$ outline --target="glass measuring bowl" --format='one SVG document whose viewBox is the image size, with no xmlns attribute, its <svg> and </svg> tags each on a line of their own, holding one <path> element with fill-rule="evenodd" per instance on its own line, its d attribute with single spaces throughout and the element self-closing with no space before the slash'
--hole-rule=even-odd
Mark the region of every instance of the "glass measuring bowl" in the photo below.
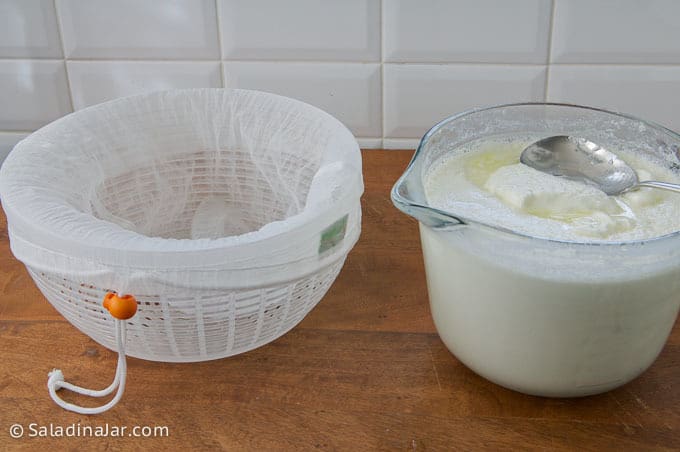
<svg viewBox="0 0 680 452">
<path fill-rule="evenodd" d="M 425 195 L 423 181 L 431 166 L 441 158 L 457 152 L 469 142 L 502 137 L 568 135 L 586 137 L 606 148 L 622 150 L 652 160 L 676 173 L 680 172 L 680 136 L 658 125 L 625 115 L 587 107 L 559 104 L 513 104 L 468 111 L 449 118 L 434 126 L 423 138 L 407 169 L 394 186 L 391 195 L 396 207 L 419 221 L 432 316 L 441 339 L 453 354 L 475 372 L 500 385 L 529 394 L 560 397 L 581 396 L 603 392 L 627 383 L 649 367 L 661 351 L 675 322 L 680 304 L 680 231 L 653 239 L 624 242 L 591 243 L 541 238 L 467 218 L 464 213 L 441 211 L 429 205 Z"/>
</svg>

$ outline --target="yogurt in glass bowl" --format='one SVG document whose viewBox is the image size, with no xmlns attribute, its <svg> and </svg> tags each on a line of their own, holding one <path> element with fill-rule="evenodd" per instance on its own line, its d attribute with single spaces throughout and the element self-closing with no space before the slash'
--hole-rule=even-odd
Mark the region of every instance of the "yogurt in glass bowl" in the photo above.
<svg viewBox="0 0 680 452">
<path fill-rule="evenodd" d="M 616 153 L 637 171 L 640 178 L 680 183 L 680 135 L 660 126 L 630 116 L 582 106 L 555 104 L 513 104 L 474 110 L 453 116 L 436 125 L 424 136 L 408 168 L 392 189 L 392 199 L 396 207 L 419 221 L 431 311 L 439 335 L 451 352 L 472 370 L 497 384 L 525 393 L 544 396 L 567 397 L 601 393 L 629 382 L 649 367 L 660 353 L 674 324 L 680 305 L 680 194 L 651 189 L 642 189 L 613 197 L 583 183 L 544 174 L 518 163 L 521 151 L 530 143 L 549 136 L 568 135 L 586 138 Z"/>
</svg>

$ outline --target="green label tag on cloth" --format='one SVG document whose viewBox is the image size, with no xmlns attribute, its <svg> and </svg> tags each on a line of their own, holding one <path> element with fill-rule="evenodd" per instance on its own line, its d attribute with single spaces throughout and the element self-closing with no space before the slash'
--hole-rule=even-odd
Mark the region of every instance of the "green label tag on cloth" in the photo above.
<svg viewBox="0 0 680 452">
<path fill-rule="evenodd" d="M 346 215 L 341 218 L 322 231 L 320 241 L 318 254 L 321 254 L 333 248 L 341 242 L 345 236 L 348 217 L 348 215 Z"/>
</svg>

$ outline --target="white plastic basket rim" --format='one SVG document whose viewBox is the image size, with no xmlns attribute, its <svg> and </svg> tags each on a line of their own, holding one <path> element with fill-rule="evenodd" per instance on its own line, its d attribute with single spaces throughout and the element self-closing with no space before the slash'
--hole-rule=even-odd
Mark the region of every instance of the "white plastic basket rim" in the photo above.
<svg viewBox="0 0 680 452">
<path fill-rule="evenodd" d="M 33 246 L 14 234 L 10 228 L 10 246 L 14 256 L 22 256 L 22 262 L 34 271 L 68 275 L 69 278 L 102 287 L 106 287 L 121 293 L 158 293 L 170 291 L 179 288 L 209 290 L 231 290 L 252 289 L 288 283 L 293 280 L 303 278 L 318 272 L 322 268 L 344 259 L 357 242 L 362 231 L 358 220 L 346 233 L 342 243 L 328 253 L 291 263 L 253 267 L 230 268 L 222 266 L 208 267 L 199 266 L 174 269 L 106 266 L 68 256 L 45 251 L 39 261 L 31 258 Z"/>
<path fill-rule="evenodd" d="M 196 267 L 247 268 L 265 257 L 270 265 L 317 259 L 318 250 L 308 239 L 357 207 L 363 188 L 360 151 L 352 134 L 336 119 L 317 108 L 296 100 L 257 91 L 219 89 L 193 89 L 160 92 L 119 99 L 74 112 L 44 127 L 20 142 L 7 158 L 0 172 L 0 196 L 13 234 L 35 248 L 23 258 L 36 262 L 41 260 L 37 255 L 44 251 L 57 255 L 72 256 L 97 265 L 162 269 L 178 269 Z M 318 192 L 309 194 L 308 201 L 299 213 L 246 234 L 212 239 L 172 239 L 149 237 L 97 218 L 70 205 L 56 193 L 47 181 L 52 177 L 83 177 L 83 174 L 69 174 L 69 168 L 88 169 L 89 151 L 76 155 L 69 154 L 68 146 L 75 140 L 86 150 L 89 143 L 96 149 L 97 131 L 109 121 L 122 131 L 125 125 L 132 127 L 140 118 L 161 116 L 157 121 L 171 121 L 179 117 L 196 123 L 206 140 L 212 140 L 211 134 L 220 135 L 211 129 L 220 127 L 211 114 L 212 109 L 220 109 L 218 116 L 238 121 L 239 109 L 262 112 L 264 126 L 272 126 L 284 118 L 286 127 L 303 128 L 290 133 L 316 133 L 315 139 L 325 140 L 317 174 L 324 177 L 314 184 Z M 290 132 L 282 129 L 280 135 Z"/>
</svg>

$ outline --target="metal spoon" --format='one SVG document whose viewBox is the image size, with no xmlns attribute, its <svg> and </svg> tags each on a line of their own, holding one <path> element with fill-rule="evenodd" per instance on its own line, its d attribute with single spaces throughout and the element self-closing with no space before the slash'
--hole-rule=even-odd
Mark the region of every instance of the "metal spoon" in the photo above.
<svg viewBox="0 0 680 452">
<path fill-rule="evenodd" d="M 665 182 L 653 181 L 639 181 L 635 171 L 615 154 L 586 139 L 569 136 L 552 136 L 538 141 L 527 147 L 522 153 L 520 158 L 521 162 L 538 170 L 557 176 L 561 176 L 585 182 L 595 186 L 609 195 L 615 195 L 642 187 L 651 187 L 680 192 L 680 185 Z"/>
</svg>

